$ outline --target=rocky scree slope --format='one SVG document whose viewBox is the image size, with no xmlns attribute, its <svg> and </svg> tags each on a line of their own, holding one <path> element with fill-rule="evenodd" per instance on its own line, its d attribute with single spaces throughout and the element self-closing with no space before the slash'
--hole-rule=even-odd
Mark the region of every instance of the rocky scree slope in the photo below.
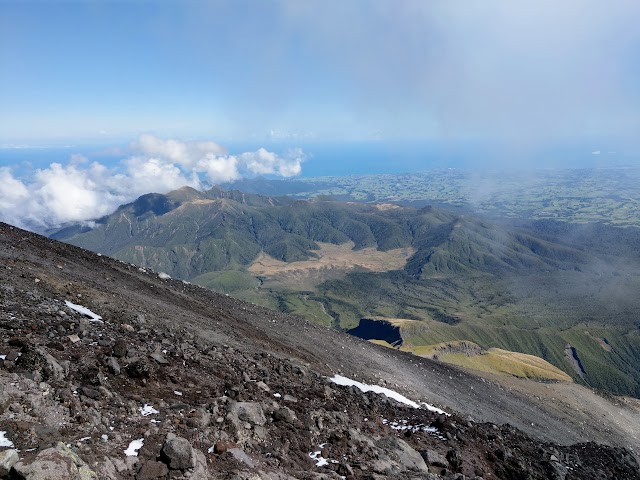
<svg viewBox="0 0 640 480">
<path fill-rule="evenodd" d="M 440 364 L 385 350 L 350 337 L 183 283 L 0 223 L 0 478 L 25 479 L 274 479 L 387 478 L 410 479 L 467 478 L 538 479 L 637 479 L 640 473 L 636 459 L 628 449 L 587 443 L 560 445 L 532 437 L 513 426 L 475 421 L 451 411 L 451 416 L 406 405 L 384 396 L 334 384 L 329 377 L 342 366 L 343 373 L 369 383 L 385 381 L 374 376 L 388 370 L 430 370 L 433 377 L 446 374 L 453 381 L 441 383 L 441 388 L 450 390 L 452 403 L 457 396 L 452 386 L 462 380 L 465 389 L 476 388 L 492 403 L 490 390 L 498 388 Z M 536 406 L 514 397 L 510 402 L 528 421 Z M 420 391 L 403 389 L 408 396 L 428 393 L 424 387 Z M 498 408 L 477 406 L 486 417 Z M 559 431 L 539 432 L 542 437 L 560 436 Z M 506 402 L 508 394 L 496 391 L 494 396 Z M 569 428 L 568 439 L 580 437 Z"/>
</svg>

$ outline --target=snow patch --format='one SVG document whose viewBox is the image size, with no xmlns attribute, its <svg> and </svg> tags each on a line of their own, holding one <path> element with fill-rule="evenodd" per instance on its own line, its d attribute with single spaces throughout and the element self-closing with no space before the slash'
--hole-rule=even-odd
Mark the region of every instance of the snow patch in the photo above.
<svg viewBox="0 0 640 480">
<path fill-rule="evenodd" d="M 354 386 L 365 393 L 371 391 L 378 394 L 382 394 L 399 402 L 414 408 L 421 408 L 421 406 L 431 411 L 442 414 L 449 415 L 445 412 L 432 405 L 423 402 L 419 404 L 411 400 L 397 392 L 387 388 L 375 385 L 368 385 L 337 374 L 330 379 L 331 382 L 344 386 Z"/>
<path fill-rule="evenodd" d="M 281 398 L 282 395 L 279 393 L 274 393 L 273 396 L 277 398 Z"/>
<path fill-rule="evenodd" d="M 127 449 L 124 451 L 125 455 L 130 456 L 138 456 L 138 450 L 141 449 L 144 443 L 144 438 L 143 438 L 131 441 Z"/>
<path fill-rule="evenodd" d="M 321 450 L 316 450 L 318 451 L 308 452 L 309 457 L 316 463 L 316 467 L 322 467 L 328 465 L 331 463 L 335 464 L 340 462 L 333 459 L 325 459 L 321 454 Z M 324 443 L 320 445 L 319 444 L 319 448 L 323 448 L 327 445 Z"/>
<path fill-rule="evenodd" d="M 0 360 L 5 360 L 7 355 L 0 355 Z"/>
<path fill-rule="evenodd" d="M 428 410 L 439 414 L 443 414 L 447 416 L 450 416 L 450 414 L 432 405 L 425 402 L 421 402 L 420 405 Z"/>
<path fill-rule="evenodd" d="M 171 279 L 171 276 L 164 272 L 160 272 L 159 274 L 158 272 L 158 277 L 163 280 L 167 280 Z"/>
<path fill-rule="evenodd" d="M 139 409 L 142 416 L 146 416 L 159 413 L 160 412 L 151 406 L 152 405 L 145 404 L 144 407 L 140 407 Z"/>
<path fill-rule="evenodd" d="M 0 447 L 6 447 L 10 448 L 14 447 L 14 446 L 13 442 L 9 440 L 6 436 L 7 431 L 0 431 Z"/>
<path fill-rule="evenodd" d="M 101 316 L 96 314 L 87 308 L 83 306 L 75 304 L 69 301 L 65 300 L 65 303 L 67 307 L 77 312 L 89 317 L 94 322 L 104 323 Z"/>
<path fill-rule="evenodd" d="M 176 391 L 173 392 L 174 394 L 178 396 L 182 396 L 184 394 L 181 392 L 176 390 Z"/>
<path fill-rule="evenodd" d="M 320 467 L 328 465 L 329 463 L 326 459 L 321 456 L 321 451 L 317 451 L 313 452 L 309 452 L 309 456 L 312 460 L 316 462 L 316 467 Z"/>
<path fill-rule="evenodd" d="M 447 440 L 436 427 L 428 426 L 424 424 L 420 424 L 412 425 L 406 420 L 394 421 L 390 422 L 386 419 L 382 419 L 382 423 L 385 425 L 389 425 L 392 429 L 402 431 L 409 431 L 413 433 L 423 432 L 431 435 L 441 440 Z"/>
</svg>

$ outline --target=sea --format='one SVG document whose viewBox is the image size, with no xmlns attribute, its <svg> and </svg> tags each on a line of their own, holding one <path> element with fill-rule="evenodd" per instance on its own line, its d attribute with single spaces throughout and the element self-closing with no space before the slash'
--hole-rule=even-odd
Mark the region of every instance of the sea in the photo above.
<svg viewBox="0 0 640 480">
<path fill-rule="evenodd" d="M 407 173 L 449 168 L 472 170 L 507 170 L 553 168 L 582 168 L 639 165 L 640 152 L 623 151 L 612 145 L 601 145 L 596 142 L 546 145 L 542 147 L 520 146 L 512 144 L 502 145 L 498 142 L 458 141 L 355 141 L 329 142 L 288 140 L 284 141 L 247 141 L 221 142 L 231 155 L 254 150 L 262 147 L 284 156 L 290 149 L 301 148 L 305 156 L 301 177 L 361 175 L 383 173 Z M 128 143 L 119 144 L 79 144 L 34 146 L 24 145 L 0 145 L 0 167 L 10 167 L 14 176 L 27 179 L 38 169 L 47 169 L 51 163 L 67 164 L 73 162 L 86 165 L 95 161 L 109 167 L 116 167 L 134 153 Z"/>
</svg>

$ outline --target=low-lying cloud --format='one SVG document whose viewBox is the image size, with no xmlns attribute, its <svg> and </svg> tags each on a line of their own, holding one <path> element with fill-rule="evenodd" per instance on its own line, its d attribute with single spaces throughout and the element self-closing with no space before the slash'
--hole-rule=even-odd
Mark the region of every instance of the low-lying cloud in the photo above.
<svg viewBox="0 0 640 480">
<path fill-rule="evenodd" d="M 0 167 L 0 220 L 23 228 L 42 230 L 71 222 L 87 222 L 112 212 L 120 205 L 131 201 L 144 193 L 164 193 L 185 186 L 202 189 L 211 184 L 217 184 L 236 180 L 253 175 L 275 175 L 287 178 L 300 174 L 305 156 L 301 149 L 291 149 L 282 156 L 262 148 L 254 152 L 247 152 L 236 155 L 228 154 L 223 147 L 213 142 L 188 142 L 161 139 L 151 135 L 142 135 L 132 146 L 135 154 L 122 160 L 116 168 L 110 168 L 98 162 L 89 162 L 84 156 L 74 155 L 66 164 L 52 163 L 47 169 L 37 169 L 30 179 L 17 178 L 9 167 Z"/>
</svg>

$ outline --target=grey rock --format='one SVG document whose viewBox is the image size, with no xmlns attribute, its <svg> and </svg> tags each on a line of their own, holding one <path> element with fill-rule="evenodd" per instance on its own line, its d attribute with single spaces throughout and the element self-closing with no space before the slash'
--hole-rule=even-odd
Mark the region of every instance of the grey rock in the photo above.
<svg viewBox="0 0 640 480">
<path fill-rule="evenodd" d="M 286 423 L 292 423 L 297 419 L 294 411 L 286 407 L 283 407 L 276 410 L 273 415 L 274 420 L 278 421 L 282 421 Z"/>
<path fill-rule="evenodd" d="M 80 457 L 63 443 L 59 442 L 56 447 L 43 450 L 39 453 L 32 462 L 27 464 L 21 460 L 14 464 L 13 468 L 18 475 L 30 480 L 48 480 L 52 479 L 61 480 L 97 480 L 98 476 L 87 465 Z"/>
<path fill-rule="evenodd" d="M 437 467 L 448 468 L 449 464 L 445 456 L 433 450 L 428 449 L 420 453 L 422 457 L 428 465 L 436 466 Z"/>
<path fill-rule="evenodd" d="M 460 472 L 462 465 L 462 459 L 460 454 L 456 449 L 452 449 L 447 452 L 446 457 L 449 463 L 450 468 L 455 472 Z"/>
<path fill-rule="evenodd" d="M 11 402 L 11 399 L 9 395 L 2 384 L 0 384 L 0 414 L 2 414 L 7 407 L 8 407 Z"/>
<path fill-rule="evenodd" d="M 66 375 L 65 370 L 52 355 L 40 349 L 36 350 L 43 356 L 46 362 L 46 366 L 45 368 L 49 378 L 60 381 L 64 379 Z"/>
<path fill-rule="evenodd" d="M 545 464 L 549 480 L 565 480 L 568 473 L 568 469 L 563 465 L 557 461 L 550 461 Z"/>
<path fill-rule="evenodd" d="M 120 367 L 119 363 L 115 357 L 108 357 L 107 362 L 107 366 L 112 373 L 116 375 L 119 375 L 121 371 L 121 367 Z"/>
<path fill-rule="evenodd" d="M 81 390 L 82 394 L 89 398 L 94 399 L 100 399 L 102 396 L 101 392 L 95 389 L 88 387 L 83 387 Z"/>
<path fill-rule="evenodd" d="M 169 461 L 169 468 L 176 470 L 184 470 L 195 467 L 196 463 L 196 459 L 195 452 L 188 440 L 181 437 L 170 438 L 168 436 L 161 451 Z"/>
<path fill-rule="evenodd" d="M 165 477 L 169 472 L 167 465 L 161 462 L 150 460 L 144 463 L 136 475 L 136 480 L 151 480 Z"/>
<path fill-rule="evenodd" d="M 75 480 L 79 477 L 77 469 L 70 460 L 64 458 L 59 455 L 48 452 L 49 448 L 40 453 L 34 461 L 28 464 L 21 462 L 17 462 L 13 467 L 19 478 L 23 478 L 33 480 L 49 480 L 54 478 L 60 480 Z"/>
<path fill-rule="evenodd" d="M 236 460 L 246 465 L 251 468 L 254 468 L 255 466 L 253 462 L 249 456 L 242 450 L 238 448 L 232 448 L 227 451 L 236 459 Z"/>
<path fill-rule="evenodd" d="M 54 440 L 60 438 L 59 430 L 56 426 L 39 425 L 35 425 L 33 428 L 39 440 L 39 443 L 42 448 L 43 444 L 47 446 L 52 444 Z"/>
<path fill-rule="evenodd" d="M 9 450 L 0 451 L 0 477 L 7 476 L 11 468 L 19 459 L 18 451 L 14 449 L 7 449 Z"/>
<path fill-rule="evenodd" d="M 250 423 L 252 425 L 258 425 L 263 426 L 266 422 L 266 418 L 261 404 L 256 402 L 234 402 L 230 402 L 228 409 L 231 414 L 236 416 L 241 421 Z"/>
<path fill-rule="evenodd" d="M 19 356 L 18 353 L 20 352 L 17 350 L 11 350 L 6 354 L 5 361 L 11 362 L 16 361 Z"/>
<path fill-rule="evenodd" d="M 262 381 L 258 381 L 256 384 L 257 387 L 266 392 L 269 392 L 270 390 L 270 389 L 267 384 Z"/>
<path fill-rule="evenodd" d="M 125 356 L 127 351 L 127 345 L 125 340 L 121 338 L 116 341 L 113 347 L 113 356 L 119 358 L 121 358 Z"/>
<path fill-rule="evenodd" d="M 205 456 L 200 450 L 194 449 L 196 461 L 196 464 L 193 470 L 189 475 L 189 479 L 194 480 L 207 480 L 210 478 L 207 465 L 207 461 Z"/>
<path fill-rule="evenodd" d="M 381 449 L 389 456 L 391 461 L 400 471 L 404 471 L 408 470 L 428 473 L 429 471 L 425 462 L 421 455 L 404 441 L 394 437 L 384 437 L 376 442 L 376 446 Z"/>
<path fill-rule="evenodd" d="M 340 463 L 337 470 L 338 475 L 346 477 L 352 477 L 354 476 L 354 472 L 352 467 L 347 463 Z"/>
<path fill-rule="evenodd" d="M 149 356 L 159 364 L 164 365 L 168 364 L 170 362 L 160 353 L 153 353 Z"/>
</svg>

